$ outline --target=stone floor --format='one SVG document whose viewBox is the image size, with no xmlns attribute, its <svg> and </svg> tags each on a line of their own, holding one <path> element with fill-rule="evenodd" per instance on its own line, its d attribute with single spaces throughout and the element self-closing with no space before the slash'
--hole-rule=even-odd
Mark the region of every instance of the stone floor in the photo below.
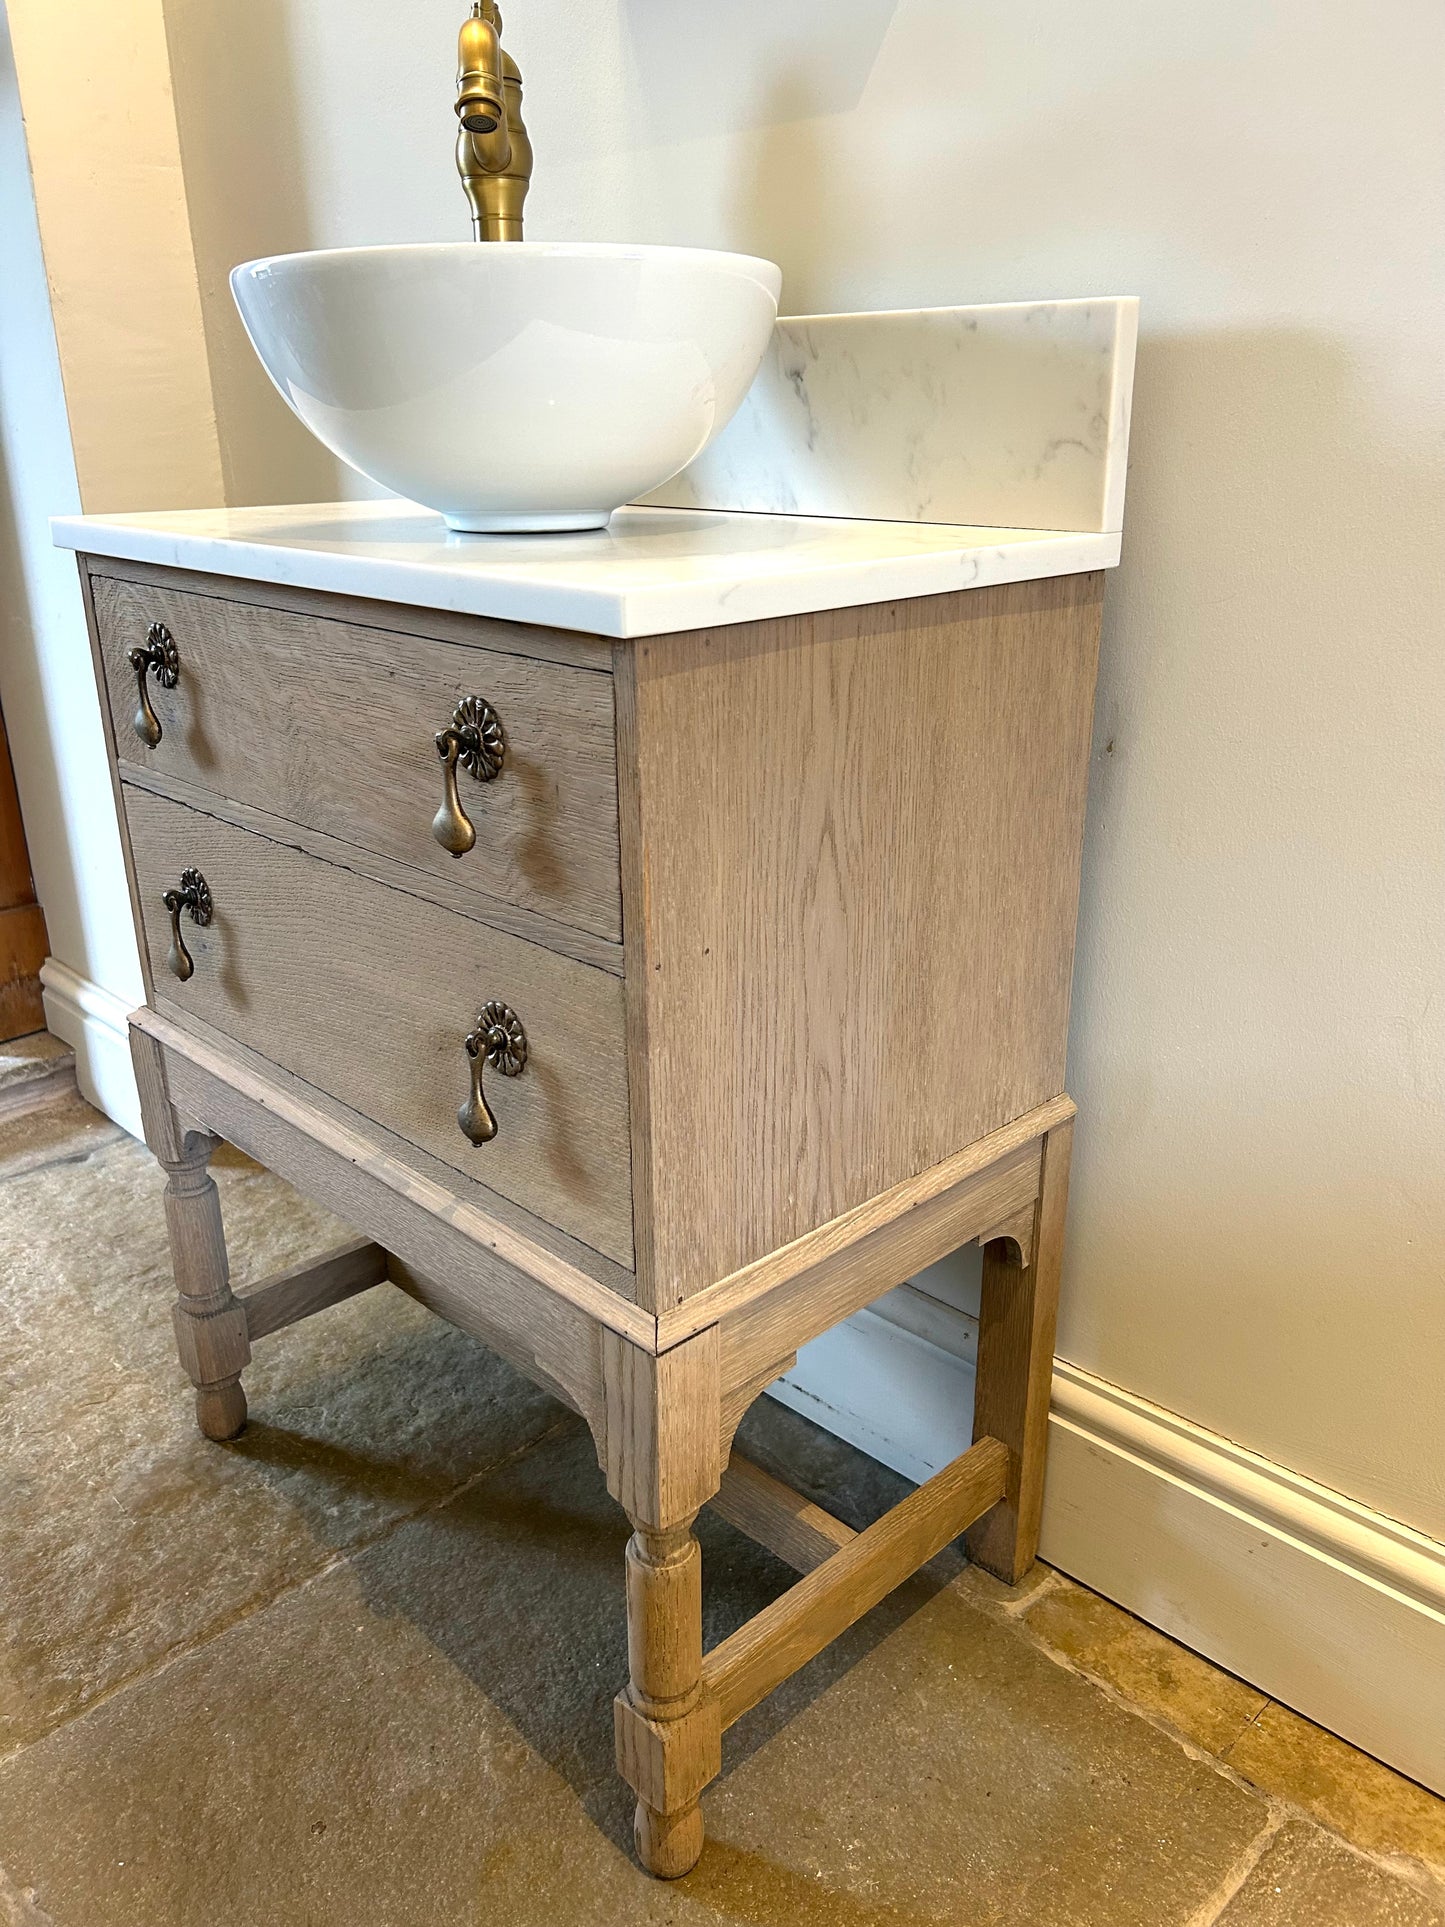
<svg viewBox="0 0 1445 1927">
<path fill-rule="evenodd" d="M 254 1423 L 234 1448 L 201 1442 L 171 1348 L 160 1176 L 146 1152 L 68 1096 L 0 1125 L 0 1921 L 11 1927 L 492 1927 L 613 1927 L 613 1923 L 788 1923 L 790 1927 L 1052 1927 L 1445 1927 L 1445 1804 L 1060 1576 L 1040 1569 L 1014 1594 L 947 1555 L 729 1734 L 723 1775 L 704 1800 L 710 1843 L 698 1870 L 672 1887 L 643 1877 L 628 1856 L 629 1803 L 610 1770 L 610 1699 L 623 1674 L 621 1523 L 579 1423 L 480 1348 L 391 1291 L 375 1291 L 262 1343 L 248 1378 Z M 859 1524 L 902 1490 L 891 1476 L 765 1399 L 748 1419 L 747 1449 Z M 217 1161 L 239 1284 L 334 1241 L 332 1220 L 229 1151 Z M 711 1640 L 759 1609 L 792 1576 L 721 1522 L 703 1520 Z"/>
</svg>

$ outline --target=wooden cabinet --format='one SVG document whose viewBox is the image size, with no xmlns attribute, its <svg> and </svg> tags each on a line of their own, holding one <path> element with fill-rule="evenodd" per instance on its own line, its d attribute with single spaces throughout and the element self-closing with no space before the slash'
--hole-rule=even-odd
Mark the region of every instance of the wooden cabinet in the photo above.
<svg viewBox="0 0 1445 1927">
<path fill-rule="evenodd" d="M 386 1279 L 497 1347 L 586 1417 L 610 1486 L 635 1525 L 626 1572 L 633 1676 L 617 1701 L 618 1764 L 639 1795 L 638 1848 L 655 1872 L 683 1872 L 702 1848 L 699 1806 L 726 1725 L 964 1527 L 984 1564 L 1014 1580 L 1034 1558 L 1070 1129 L 1064 1062 L 1102 578 L 1094 573 L 621 643 L 99 560 L 84 564 L 149 984 L 132 1026 L 149 1141 L 167 1167 L 180 1343 L 208 1434 L 230 1437 L 246 1419 L 240 1379 L 253 1337 Z M 985 1243 L 978 1435 L 971 1452 L 861 1536 L 729 1457 L 741 1412 L 806 1341 L 954 1247 Z M 222 1134 L 347 1215 L 369 1242 L 240 1300 L 231 1295 L 207 1154 Z M 694 1516 L 712 1503 L 809 1573 L 777 1607 L 705 1658 Z M 467 696 L 492 705 L 505 747 L 491 779 L 457 778 L 476 843 L 454 858 L 432 833 L 446 774 L 435 740 Z M 497 1129 L 478 1134 L 474 1071 Z"/>
</svg>

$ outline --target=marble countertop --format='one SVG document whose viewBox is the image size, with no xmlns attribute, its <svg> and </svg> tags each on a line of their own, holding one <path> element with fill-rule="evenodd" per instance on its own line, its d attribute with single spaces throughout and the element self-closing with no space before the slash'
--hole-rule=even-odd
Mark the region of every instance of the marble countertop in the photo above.
<svg viewBox="0 0 1445 1927">
<path fill-rule="evenodd" d="M 91 554 L 623 638 L 763 619 L 1113 567 L 1120 558 L 1120 534 L 656 507 L 623 509 L 605 531 L 561 535 L 473 536 L 451 534 L 437 515 L 396 500 L 60 518 L 51 524 L 56 544 Z"/>
</svg>

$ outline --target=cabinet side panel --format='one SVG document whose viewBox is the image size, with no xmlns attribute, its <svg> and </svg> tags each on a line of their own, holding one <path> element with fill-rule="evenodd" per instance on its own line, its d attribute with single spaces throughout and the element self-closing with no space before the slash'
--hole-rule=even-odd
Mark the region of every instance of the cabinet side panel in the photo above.
<svg viewBox="0 0 1445 1927">
<path fill-rule="evenodd" d="M 646 877 L 643 856 L 640 782 L 641 772 L 637 733 L 637 662 L 631 643 L 614 644 L 613 673 L 624 963 L 625 1025 L 632 1185 L 633 1243 L 637 1302 L 654 1312 L 677 1302 L 665 1293 L 660 1297 L 653 1253 L 653 1214 L 649 1060 L 647 1031 L 649 966 L 647 950 Z"/>
<path fill-rule="evenodd" d="M 624 865 L 629 969 L 645 958 L 647 1108 L 656 1307 L 663 1308 L 931 1165 L 1062 1091 L 1103 579 L 1098 573 L 635 643 L 636 862 Z"/>
</svg>

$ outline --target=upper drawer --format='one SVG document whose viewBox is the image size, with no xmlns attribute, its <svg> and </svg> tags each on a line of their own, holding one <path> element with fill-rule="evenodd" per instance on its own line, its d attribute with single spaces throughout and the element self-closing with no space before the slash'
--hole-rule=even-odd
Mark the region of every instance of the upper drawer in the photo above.
<svg viewBox="0 0 1445 1927">
<path fill-rule="evenodd" d="M 118 754 L 121 761 L 187 779 L 207 789 L 615 941 L 621 928 L 613 693 L 608 673 L 99 575 L 93 578 L 95 613 Z M 506 741 L 500 773 L 489 782 L 458 771 L 459 799 L 477 834 L 473 849 L 456 859 L 436 842 L 431 826 L 443 796 L 443 769 L 434 741 L 464 697 L 482 698 L 496 712 Z M 137 675 L 129 657 L 159 622 L 174 641 L 180 674 L 170 690 L 148 676 L 150 699 L 163 734 L 153 749 L 136 733 Z"/>
<path fill-rule="evenodd" d="M 122 790 L 145 940 L 158 1007 L 208 1023 L 409 1142 L 629 1268 L 633 1259 L 628 1100 L 622 979 L 171 800 L 127 784 Z M 463 1043 L 493 1000 L 512 1009 L 526 1034 L 527 1058 L 521 1074 L 509 1077 L 483 1067 L 483 1092 L 499 1124 L 491 1142 L 472 1142 L 459 1127 L 458 1108 L 469 1093 L 471 1064 Z M 184 887 L 188 870 L 205 880 L 210 912 L 201 924 L 182 908 L 177 921 L 194 969 L 183 982 L 168 967 L 172 931 L 164 893 Z"/>
</svg>

